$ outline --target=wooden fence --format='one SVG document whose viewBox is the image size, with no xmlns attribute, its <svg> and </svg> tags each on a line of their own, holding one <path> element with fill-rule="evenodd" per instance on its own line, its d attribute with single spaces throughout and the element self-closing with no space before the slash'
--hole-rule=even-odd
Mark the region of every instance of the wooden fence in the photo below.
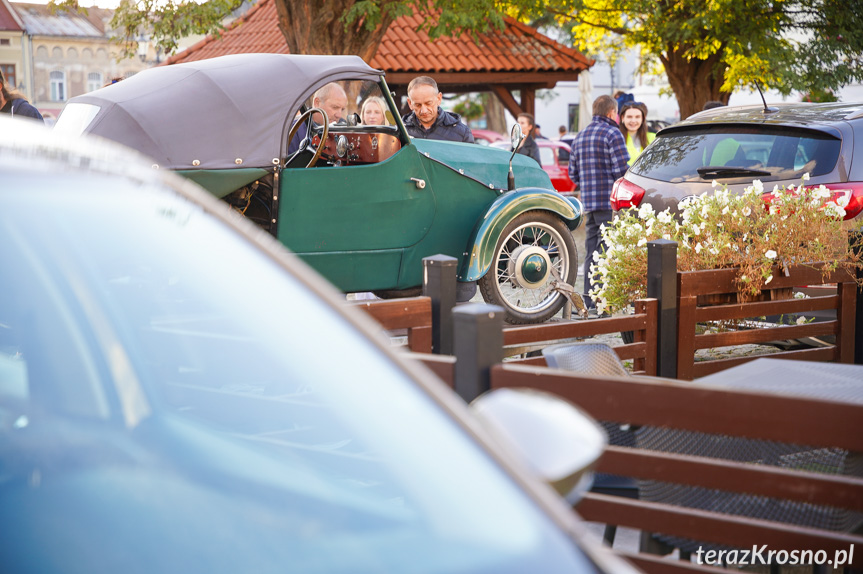
<svg viewBox="0 0 863 574">
<path fill-rule="evenodd" d="M 663 428 L 663 432 L 692 431 L 711 434 L 714 440 L 741 437 L 804 445 L 801 449 L 836 448 L 852 453 L 863 453 L 863 405 L 704 387 L 693 383 L 590 377 L 543 368 L 499 364 L 490 370 L 490 388 L 518 387 L 545 390 L 569 400 L 597 419 Z M 651 450 L 609 446 L 596 468 L 600 472 L 769 498 L 790 503 L 825 506 L 859 514 L 859 526 L 863 525 L 863 478 L 762 465 L 755 460 L 744 462 L 669 453 Z M 763 517 L 754 518 L 651 501 L 590 493 L 576 507 L 584 519 L 703 542 L 704 546 L 723 546 L 743 548 L 766 545 L 770 550 L 826 551 L 832 560 L 836 551 L 848 551 L 852 544 L 856 546 L 853 567 L 863 569 L 863 536 L 780 522 Z M 698 568 L 644 554 L 625 556 L 645 571 L 658 574 Z"/>
<path fill-rule="evenodd" d="M 417 299 L 355 303 L 375 316 L 386 329 L 408 329 L 409 347 L 422 350 L 430 347 L 439 354 L 411 353 L 410 358 L 422 362 L 468 402 L 485 390 L 508 387 L 532 388 L 551 392 L 578 405 L 597 420 L 609 420 L 668 433 L 705 433 L 712 441 L 757 440 L 796 445 L 799 453 L 838 452 L 847 462 L 845 474 L 818 472 L 820 465 L 791 468 L 759 464 L 760 460 L 744 460 L 658 451 L 636 441 L 635 447 L 609 446 L 595 467 L 598 472 L 669 484 L 670 488 L 701 488 L 720 496 L 754 496 L 779 506 L 801 504 L 846 514 L 857 531 L 785 523 L 768 516 L 748 516 L 640 497 L 634 499 L 591 492 L 578 504 L 576 510 L 586 520 L 638 529 L 653 541 L 653 534 L 696 541 L 705 547 L 766 548 L 773 551 L 823 552 L 825 557 L 850 559 L 849 550 L 855 547 L 850 567 L 863 571 L 863 472 L 863 405 L 728 389 L 679 380 L 601 377 L 542 368 L 540 358 L 504 362 L 504 347 L 527 346 L 626 330 L 634 331 L 636 343 L 616 347 L 620 358 L 632 358 L 647 375 L 670 368 L 684 377 L 710 373 L 735 365 L 741 361 L 718 361 L 701 368 L 692 360 L 696 349 L 797 337 L 831 335 L 837 339 L 832 349 L 787 353 L 784 358 L 809 358 L 847 362 L 854 351 L 855 286 L 844 276 L 828 277 L 838 284 L 837 294 L 809 299 L 709 306 L 698 305 L 698 295 L 730 291 L 727 281 L 702 273 L 677 273 L 675 268 L 652 288 L 663 296 L 641 302 L 633 316 L 503 329 L 501 309 L 484 305 L 455 308 L 454 288 L 450 300 L 435 294 Z M 773 314 L 802 313 L 836 309 L 836 319 L 809 325 L 776 326 L 750 332 L 695 334 L 696 323 Z M 706 567 L 649 553 L 650 545 L 643 545 L 642 552 L 621 554 L 649 574 L 704 572 Z M 819 274 L 774 279 L 778 287 L 822 282 Z M 674 343 L 670 360 L 668 340 Z M 439 353 L 450 347 L 452 355 Z"/>
<path fill-rule="evenodd" d="M 457 346 L 456 356 L 410 355 L 427 366 L 468 401 L 484 389 L 511 387 L 530 388 L 551 392 L 574 403 L 598 420 L 612 420 L 671 433 L 709 433 L 711 443 L 744 438 L 798 445 L 795 450 L 804 453 L 835 449 L 844 452 L 850 470 L 863 452 L 863 405 L 712 387 L 691 382 L 630 377 L 622 378 L 600 377 L 498 361 L 482 363 L 489 354 L 481 349 L 485 341 L 495 340 L 492 324 L 475 330 L 473 349 L 465 342 Z M 858 463 L 855 475 L 815 472 L 815 468 L 785 468 L 760 464 L 757 456 L 748 460 L 685 455 L 650 450 L 637 443 L 635 448 L 609 446 L 595 468 L 600 472 L 735 495 L 764 497 L 779 506 L 797 504 L 819 506 L 860 518 L 857 527 L 863 524 L 863 469 Z M 847 561 L 851 544 L 856 548 L 851 565 L 856 569 L 863 569 L 863 537 L 857 533 L 784 523 L 768 516 L 744 516 L 642 498 L 633 499 L 591 492 L 575 508 L 587 520 L 697 541 L 706 548 L 728 547 L 749 549 L 766 545 L 771 551 L 823 551 L 831 559 L 844 555 Z M 687 561 L 671 560 L 644 552 L 622 554 L 648 573 L 704 572 L 703 567 Z M 476 368 L 475 381 L 463 382 L 465 371 L 457 366 L 462 361 Z M 459 309 L 460 320 L 473 312 L 469 309 Z"/>
<path fill-rule="evenodd" d="M 634 302 L 635 313 L 631 315 L 589 320 L 573 320 L 533 325 L 505 327 L 503 331 L 503 343 L 507 354 L 541 348 L 547 345 L 613 333 L 633 331 L 633 343 L 615 346 L 614 350 L 622 360 L 634 359 L 633 369 L 636 374 L 656 375 L 657 339 L 657 318 L 658 308 L 656 299 L 646 299 Z M 545 366 L 545 358 L 540 356 L 512 359 L 513 363 Z"/>
<path fill-rule="evenodd" d="M 350 304 L 363 310 L 378 322 L 384 330 L 393 332 L 405 330 L 407 337 L 407 346 L 412 352 L 425 353 L 432 353 L 432 303 L 430 297 L 415 297 L 384 300 L 369 300 L 355 301 Z"/>
<path fill-rule="evenodd" d="M 503 342 L 509 356 L 538 350 L 550 344 L 627 331 L 634 332 L 634 342 L 614 347 L 621 360 L 633 359 L 635 373 L 691 380 L 764 356 L 806 360 L 863 363 L 863 336 L 855 337 L 856 333 L 863 330 L 863 291 L 857 287 L 851 274 L 838 271 L 823 277 L 820 271 L 804 267 L 793 268 L 788 277 L 777 273 L 771 284 L 777 291 L 803 285 L 836 284 L 836 294 L 800 299 L 777 300 L 709 306 L 698 301 L 706 296 L 735 293 L 733 270 L 678 272 L 676 268 L 676 243 L 660 240 L 648 244 L 648 299 L 636 302 L 634 315 L 588 320 L 575 319 L 537 325 L 506 327 Z M 353 302 L 377 319 L 387 331 L 407 330 L 409 348 L 414 352 L 453 353 L 454 328 L 452 314 L 455 304 L 455 260 L 441 255 L 423 259 L 426 297 L 405 299 Z M 703 349 L 830 335 L 835 342 L 824 347 L 724 359 L 696 359 L 696 351 Z M 699 325 L 772 315 L 784 316 L 832 311 L 836 318 L 802 325 L 775 325 L 743 330 L 698 333 Z M 526 356 L 512 360 L 535 365 L 545 364 L 541 356 Z"/>
<path fill-rule="evenodd" d="M 729 269 L 677 273 L 677 308 L 678 318 L 677 337 L 678 341 L 676 379 L 690 380 L 723 370 L 753 359 L 769 356 L 778 358 L 853 363 L 855 350 L 855 330 L 857 286 L 852 275 L 846 271 L 837 271 L 825 276 L 817 269 L 802 266 L 792 268 L 787 277 L 777 271 L 766 294 L 783 292 L 790 295 L 792 287 L 810 285 L 837 284 L 836 294 L 804 299 L 776 299 L 756 302 L 715 305 L 699 304 L 699 300 L 718 295 L 736 296 L 735 270 Z M 812 337 L 829 336 L 834 337 L 835 343 L 819 348 L 763 354 L 758 356 L 695 362 L 695 351 L 702 349 Z M 719 332 L 698 334 L 698 325 L 713 322 L 726 322 L 772 315 L 785 317 L 827 310 L 835 311 L 835 319 L 805 324 L 761 326 L 757 328 L 736 329 Z"/>
</svg>

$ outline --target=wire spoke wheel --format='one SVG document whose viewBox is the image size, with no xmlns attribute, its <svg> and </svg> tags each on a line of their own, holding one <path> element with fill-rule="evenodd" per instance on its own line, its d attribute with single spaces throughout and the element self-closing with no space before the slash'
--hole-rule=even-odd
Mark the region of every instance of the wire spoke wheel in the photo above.
<svg viewBox="0 0 863 574">
<path fill-rule="evenodd" d="M 560 218 L 548 212 L 532 211 L 520 215 L 507 225 L 498 240 L 493 261 L 488 273 L 479 280 L 479 286 L 485 301 L 503 307 L 506 312 L 505 320 L 510 323 L 518 324 L 543 322 L 552 317 L 564 305 L 565 297 L 550 287 L 556 276 L 572 285 L 577 275 L 577 252 L 572 234 Z"/>
</svg>

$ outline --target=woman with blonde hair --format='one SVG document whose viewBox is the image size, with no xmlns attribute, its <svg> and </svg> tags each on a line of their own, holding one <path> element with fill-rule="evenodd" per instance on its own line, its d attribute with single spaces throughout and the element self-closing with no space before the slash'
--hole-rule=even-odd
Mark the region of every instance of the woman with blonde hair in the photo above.
<svg viewBox="0 0 863 574">
<path fill-rule="evenodd" d="M 389 125 L 386 115 L 387 105 L 381 96 L 369 96 L 363 103 L 361 109 L 361 122 L 365 125 Z"/>
<path fill-rule="evenodd" d="M 647 107 L 644 103 L 630 101 L 625 103 L 621 106 L 619 111 L 620 121 L 619 128 L 626 141 L 626 146 L 630 157 L 628 165 L 632 165 L 636 159 L 647 145 L 655 139 L 655 133 L 648 132 L 646 119 L 647 113 Z"/>
</svg>

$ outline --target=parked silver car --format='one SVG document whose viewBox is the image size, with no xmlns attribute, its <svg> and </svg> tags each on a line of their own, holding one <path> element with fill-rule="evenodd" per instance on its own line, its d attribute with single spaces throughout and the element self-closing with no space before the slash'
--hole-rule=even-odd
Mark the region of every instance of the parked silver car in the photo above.
<svg viewBox="0 0 863 574">
<path fill-rule="evenodd" d="M 679 123 L 663 129 L 616 184 L 612 196 L 612 207 L 618 210 L 648 202 L 657 212 L 669 208 L 676 213 L 678 204 L 683 198 L 711 191 L 713 181 L 728 185 L 730 190 L 740 192 L 756 179 L 762 180 L 766 192 L 771 192 L 774 186 L 800 186 L 804 174 L 809 174 L 808 186 L 823 184 L 834 192 L 834 200 L 846 205 L 846 220 L 863 221 L 863 103 L 801 104 L 783 104 L 769 109 L 764 106 L 722 107 L 698 113 Z"/>
<path fill-rule="evenodd" d="M 3 573 L 62 573 L 415 572 L 429 573 L 632 572 L 628 565 L 585 539 L 579 521 L 564 500 L 494 442 L 495 404 L 485 403 L 485 414 L 473 412 L 434 376 L 391 350 L 366 316 L 346 306 L 343 296 L 272 238 L 194 184 L 169 172 L 152 170 L 142 156 L 102 140 L 66 139 L 19 120 L 0 120 L 0 405 L 0 554 Z M 589 423 L 568 444 L 600 451 Z M 572 465 L 574 478 L 585 468 Z"/>
</svg>

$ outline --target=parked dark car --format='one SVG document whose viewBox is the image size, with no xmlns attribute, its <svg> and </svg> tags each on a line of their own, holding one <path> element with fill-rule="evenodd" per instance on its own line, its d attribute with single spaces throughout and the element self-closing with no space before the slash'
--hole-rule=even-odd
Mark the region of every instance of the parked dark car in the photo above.
<svg viewBox="0 0 863 574">
<path fill-rule="evenodd" d="M 727 185 L 731 191 L 740 192 L 756 179 L 762 181 L 767 194 L 776 186 L 801 185 L 804 174 L 808 174 L 810 186 L 824 185 L 833 191 L 835 200 L 846 205 L 846 220 L 863 221 L 863 103 L 810 104 L 801 103 L 779 105 L 771 109 L 760 106 L 722 107 L 698 113 L 681 122 L 663 129 L 616 184 L 612 196 L 612 206 L 618 210 L 648 202 L 657 212 L 669 208 L 676 213 L 681 199 L 712 191 L 713 181 Z"/>
<path fill-rule="evenodd" d="M 196 185 L 172 173 L 153 170 L 143 157 L 106 140 L 62 138 L 31 122 L 0 118 L 0 242 L 4 247 L 0 279 L 0 549 L 3 573 L 325 573 L 396 572 L 497 574 L 634 572 L 629 566 L 585 538 L 570 505 L 496 444 L 494 398 L 513 396 L 494 392 L 477 399 L 483 410 L 472 410 L 428 371 L 396 354 L 359 310 L 346 307 L 343 296 L 299 259 Z M 598 456 L 603 444 L 586 419 L 564 409 L 575 432 L 562 435 L 567 444 Z M 506 407 L 517 416 L 540 395 L 520 393 Z M 539 408 L 546 424 L 565 402 Z M 586 468 L 570 466 L 561 476 L 577 479 Z M 542 451 L 544 443 L 518 452 Z"/>
<path fill-rule="evenodd" d="M 344 292 L 374 292 L 384 297 L 418 294 L 422 281 L 422 259 L 440 253 L 458 259 L 457 277 L 471 296 L 478 286 L 485 300 L 505 308 L 507 320 L 514 323 L 541 323 L 555 314 L 566 301 L 565 291 L 553 289 L 556 281 L 574 284 L 579 259 L 572 233 L 582 222 L 580 201 L 556 194 L 546 173 L 524 156 L 513 158 L 515 189 L 508 189 L 510 155 L 488 146 L 410 138 L 403 124 L 382 71 L 371 68 L 358 57 L 267 54 L 241 54 L 149 69 L 123 81 L 69 100 L 54 129 L 62 132 L 95 134 L 125 144 L 152 158 L 157 168 L 172 170 L 196 182 L 255 221 Z M 313 109 L 315 91 L 335 82 L 348 97 L 345 118 L 327 118 L 326 111 Z M 360 106 L 371 97 L 382 98 L 387 107 L 382 125 L 359 124 Z"/>
</svg>

